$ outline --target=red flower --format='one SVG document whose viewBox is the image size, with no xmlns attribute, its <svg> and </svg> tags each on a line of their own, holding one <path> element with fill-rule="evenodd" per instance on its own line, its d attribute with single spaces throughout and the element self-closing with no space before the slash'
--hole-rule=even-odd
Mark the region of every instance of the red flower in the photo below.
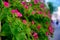
<svg viewBox="0 0 60 40">
<path fill-rule="evenodd" d="M 49 30 L 52 30 L 52 28 L 53 27 L 49 26 Z"/>
<path fill-rule="evenodd" d="M 40 0 L 34 0 L 34 4 L 37 4 L 39 1 Z"/>
<path fill-rule="evenodd" d="M 22 14 L 20 12 L 16 12 L 16 13 L 18 17 L 22 17 Z"/>
<path fill-rule="evenodd" d="M 27 9 L 28 9 L 28 6 L 27 5 L 23 6 Z"/>
<path fill-rule="evenodd" d="M 16 11 L 17 10 L 11 10 L 11 12 L 13 15 Z"/>
<path fill-rule="evenodd" d="M 35 11 L 32 11 L 32 14 L 35 14 Z"/>
<path fill-rule="evenodd" d="M 42 14 L 42 11 L 38 11 L 38 14 Z"/>
<path fill-rule="evenodd" d="M 46 36 L 50 35 L 48 34 L 50 33 L 46 32 Z"/>
<path fill-rule="evenodd" d="M 26 5 L 26 2 L 22 1 L 21 5 L 22 3 L 22 5 Z"/>
<path fill-rule="evenodd" d="M 23 23 L 26 24 L 28 22 L 25 20 L 23 20 Z"/>
<path fill-rule="evenodd" d="M 52 32 L 53 34 L 53 29 L 51 25 L 48 27 L 48 28 L 51 34 Z"/>
<path fill-rule="evenodd" d="M 41 27 L 39 24 L 37 27 L 38 31 Z"/>
<path fill-rule="evenodd" d="M 34 24 L 34 21 L 32 21 L 32 24 Z"/>
<path fill-rule="evenodd" d="M 33 36 L 36 40 L 38 38 L 38 34 L 35 32 L 34 32 Z"/>
<path fill-rule="evenodd" d="M 8 8 L 9 7 L 9 3 L 8 2 L 4 2 L 4 6 Z"/>
<path fill-rule="evenodd" d="M 32 6 L 32 4 L 29 5 Z"/>
<path fill-rule="evenodd" d="M 22 17 L 22 14 L 17 10 L 11 10 L 12 14 L 16 13 L 17 17 Z"/>
<path fill-rule="evenodd" d="M 18 17 L 22 17 L 22 14 L 17 10 L 15 10 L 16 14 Z"/>
<path fill-rule="evenodd" d="M 40 4 L 40 8 L 44 8 L 44 4 L 42 4 L 44 3 Z"/>
</svg>

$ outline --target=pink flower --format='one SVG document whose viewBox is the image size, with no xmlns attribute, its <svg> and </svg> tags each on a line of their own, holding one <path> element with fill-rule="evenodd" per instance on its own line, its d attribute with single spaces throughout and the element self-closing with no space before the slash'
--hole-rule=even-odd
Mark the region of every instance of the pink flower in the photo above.
<svg viewBox="0 0 60 40">
<path fill-rule="evenodd" d="M 34 24 L 34 21 L 32 21 L 32 24 Z"/>
<path fill-rule="evenodd" d="M 23 20 L 23 23 L 26 24 L 28 22 L 25 20 Z"/>
<path fill-rule="evenodd" d="M 16 13 L 18 17 L 22 17 L 22 14 L 20 12 L 16 12 Z"/>
<path fill-rule="evenodd" d="M 27 9 L 28 9 L 28 6 L 27 5 L 23 6 Z"/>
<path fill-rule="evenodd" d="M 49 33 L 53 33 L 53 29 L 49 31 L 51 32 Z"/>
<path fill-rule="evenodd" d="M 37 4 L 39 1 L 40 0 L 34 0 L 34 4 Z"/>
<path fill-rule="evenodd" d="M 38 31 L 41 27 L 39 24 L 37 27 Z"/>
<path fill-rule="evenodd" d="M 42 4 L 44 3 L 40 4 L 40 8 L 44 8 L 44 4 Z"/>
<path fill-rule="evenodd" d="M 18 17 L 22 17 L 22 15 L 17 9 L 15 10 L 14 10 L 17 16 Z"/>
<path fill-rule="evenodd" d="M 52 28 L 53 27 L 49 26 L 49 30 L 52 30 Z"/>
<path fill-rule="evenodd" d="M 50 33 L 53 33 L 53 29 L 51 25 L 48 27 Z"/>
<path fill-rule="evenodd" d="M 8 2 L 4 2 L 4 6 L 8 8 L 9 7 L 9 3 Z"/>
<path fill-rule="evenodd" d="M 29 5 L 32 6 L 32 4 Z"/>
<path fill-rule="evenodd" d="M 14 12 L 17 16 L 18 17 L 22 17 L 22 15 L 17 9 L 15 10 L 11 10 L 11 13 L 14 14 Z"/>
<path fill-rule="evenodd" d="M 39 36 L 34 36 L 35 39 L 39 38 L 37 37 Z"/>
<path fill-rule="evenodd" d="M 18 9 L 15 9 L 16 14 L 18 11 L 19 13 Z"/>
<path fill-rule="evenodd" d="M 17 10 L 11 10 L 11 12 L 13 15 L 16 11 Z"/>
<path fill-rule="evenodd" d="M 42 11 L 38 11 L 38 14 L 42 14 Z"/>
<path fill-rule="evenodd" d="M 26 2 L 22 1 L 21 5 L 22 3 L 22 5 L 26 5 Z"/>
<path fill-rule="evenodd" d="M 48 34 L 50 33 L 46 32 L 46 36 L 50 35 Z"/>
<path fill-rule="evenodd" d="M 33 12 L 32 10 L 32 14 L 35 14 L 34 10 Z"/>
<path fill-rule="evenodd" d="M 35 32 L 33 35 L 33 36 L 36 40 L 38 38 L 38 34 Z"/>
</svg>

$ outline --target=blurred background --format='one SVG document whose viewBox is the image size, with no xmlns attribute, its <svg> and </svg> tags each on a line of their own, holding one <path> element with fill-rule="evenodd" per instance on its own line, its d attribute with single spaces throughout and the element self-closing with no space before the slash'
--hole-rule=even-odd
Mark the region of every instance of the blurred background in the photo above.
<svg viewBox="0 0 60 40">
<path fill-rule="evenodd" d="M 54 29 L 53 38 L 50 38 L 50 40 L 60 40 L 59 36 L 60 38 L 60 0 L 45 0 L 45 2 L 48 6 L 51 12 L 51 20 L 53 21 L 52 24 L 52 25 Z"/>
</svg>

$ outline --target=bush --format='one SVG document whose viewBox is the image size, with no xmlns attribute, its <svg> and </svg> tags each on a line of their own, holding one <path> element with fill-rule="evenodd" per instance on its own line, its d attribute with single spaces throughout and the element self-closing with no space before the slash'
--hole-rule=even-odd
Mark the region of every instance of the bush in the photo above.
<svg viewBox="0 0 60 40">
<path fill-rule="evenodd" d="M 1 28 L 2 26 L 1 36 L 4 36 L 8 38 L 4 39 L 5 40 L 48 40 L 48 35 L 53 33 L 53 30 L 51 25 L 50 24 L 51 20 L 50 19 L 51 16 L 50 15 L 49 10 L 44 3 L 43 3 L 35 0 L 30 2 L 15 0 L 11 0 L 7 1 L 1 1 L 1 7 L 0 14 Z"/>
</svg>

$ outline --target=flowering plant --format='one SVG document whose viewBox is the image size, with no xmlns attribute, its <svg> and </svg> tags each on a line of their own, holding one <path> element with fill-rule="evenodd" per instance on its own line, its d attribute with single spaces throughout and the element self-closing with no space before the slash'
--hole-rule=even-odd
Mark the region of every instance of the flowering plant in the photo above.
<svg viewBox="0 0 60 40">
<path fill-rule="evenodd" d="M 50 19 L 51 15 L 50 17 L 49 9 L 47 9 L 46 5 L 43 3 L 39 2 L 39 0 L 34 0 L 30 2 L 23 1 L 15 0 L 17 1 L 13 0 L 9 0 L 8 2 L 6 1 L 1 1 L 2 5 L 1 3 L 1 9 L 3 10 L 0 10 L 1 14 L 0 13 L 0 18 L 2 29 L 1 34 L 2 36 L 6 36 L 7 38 L 5 39 L 10 40 L 48 40 L 48 34 L 52 34 L 53 32 L 52 26 L 50 24 L 51 20 Z"/>
</svg>

